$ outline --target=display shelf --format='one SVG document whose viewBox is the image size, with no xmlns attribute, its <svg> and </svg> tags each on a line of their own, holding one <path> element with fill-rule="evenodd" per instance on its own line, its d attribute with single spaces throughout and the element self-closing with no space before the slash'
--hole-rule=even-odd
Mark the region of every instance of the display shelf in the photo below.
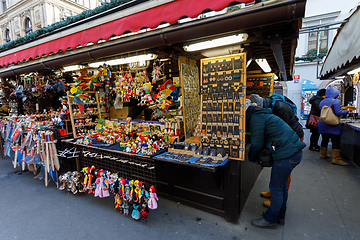
<svg viewBox="0 0 360 240">
<path fill-rule="evenodd" d="M 73 106 L 77 106 L 78 104 L 74 102 L 72 97 L 70 97 L 70 93 L 68 90 L 67 94 L 67 98 L 69 106 L 70 119 L 72 127 L 72 133 L 74 138 L 78 137 L 77 133 L 77 129 L 79 129 L 79 127 L 85 127 L 84 125 L 82 126 L 76 126 L 75 121 L 87 118 L 91 118 L 93 122 L 97 119 L 94 118 L 97 116 L 99 120 L 101 117 L 99 101 L 97 92 L 91 91 L 83 92 L 90 95 L 91 95 L 96 98 L 95 99 L 96 103 L 85 103 L 84 106 L 84 112 L 90 106 L 95 107 L 97 113 L 95 114 L 86 114 L 85 112 L 83 116 L 74 116 Z M 89 125 L 92 126 L 94 125 Z"/>
<path fill-rule="evenodd" d="M 247 75 L 247 82 L 246 84 L 247 88 L 246 92 L 248 97 L 251 94 L 257 94 L 262 97 L 264 98 L 268 97 L 273 94 L 274 84 L 274 74 L 272 73 L 268 73 L 270 74 L 265 74 Z"/>
<path fill-rule="evenodd" d="M 200 88 L 199 73 L 198 68 L 195 61 L 184 57 L 179 57 L 180 81 L 183 100 L 182 103 L 183 107 L 183 111 L 184 129 L 185 139 L 193 137 L 198 121 L 198 118 L 200 114 Z"/>
</svg>

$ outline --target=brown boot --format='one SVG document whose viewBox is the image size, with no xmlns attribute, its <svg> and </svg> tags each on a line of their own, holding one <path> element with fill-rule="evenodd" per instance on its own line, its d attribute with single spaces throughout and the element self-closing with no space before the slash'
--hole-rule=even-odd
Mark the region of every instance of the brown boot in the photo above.
<svg viewBox="0 0 360 240">
<path fill-rule="evenodd" d="M 261 196 L 266 198 L 270 198 L 271 196 L 271 192 L 269 191 L 265 192 L 261 192 Z"/>
<path fill-rule="evenodd" d="M 320 159 L 327 159 L 331 157 L 327 155 L 327 148 L 321 147 L 320 148 Z"/>
<path fill-rule="evenodd" d="M 345 162 L 341 160 L 340 153 L 340 149 L 333 149 L 332 152 L 332 156 L 333 158 L 332 163 L 338 165 L 347 166 L 349 165 Z"/>
<path fill-rule="evenodd" d="M 266 207 L 270 207 L 271 201 L 271 199 L 268 200 L 263 202 L 263 205 Z"/>
</svg>

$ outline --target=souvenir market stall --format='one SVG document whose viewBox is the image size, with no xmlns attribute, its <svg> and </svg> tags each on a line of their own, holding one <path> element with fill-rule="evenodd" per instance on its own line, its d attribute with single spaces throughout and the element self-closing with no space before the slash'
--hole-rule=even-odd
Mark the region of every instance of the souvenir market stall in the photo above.
<svg viewBox="0 0 360 240">
<path fill-rule="evenodd" d="M 273 71 L 283 80 L 292 79 L 293 55 L 301 19 L 304 14 L 306 0 L 283 0 L 260 3 L 247 7 L 230 8 L 233 1 L 225 0 L 211 2 L 202 0 L 193 5 L 189 0 L 167 1 L 163 0 L 155 7 L 148 1 L 134 1 L 125 6 L 120 6 L 108 14 L 103 13 L 75 24 L 85 27 L 79 32 L 69 24 L 60 30 L 64 37 L 60 38 L 50 33 L 51 41 L 45 36 L 41 42 L 36 39 L 31 46 L 24 42 L 21 50 L 17 46 L 7 55 L 8 49 L 0 57 L 0 76 L 7 78 L 31 72 L 38 72 L 45 68 L 77 66 L 67 74 L 71 77 L 66 83 L 66 99 L 62 100 L 67 139 L 58 140 L 58 156 L 60 164 L 59 177 L 62 183 L 60 189 L 79 193 L 86 190 L 76 188 L 77 183 L 70 183 L 76 173 L 82 173 L 83 183 L 87 191 L 94 192 L 95 180 L 99 183 L 99 196 L 108 196 L 107 190 L 114 191 L 115 209 L 134 209 L 128 197 L 131 190 L 146 198 L 132 197 L 141 207 L 143 202 L 154 202 L 155 187 L 158 195 L 219 215 L 231 222 L 236 222 L 248 195 L 262 167 L 246 160 L 245 122 L 246 75 L 265 74 L 255 63 L 246 68 L 247 59 L 266 58 Z M 207 53 L 199 50 L 192 52 L 185 50 L 185 46 L 234 35 L 237 39 L 232 50 L 210 47 Z M 271 94 L 273 75 L 255 76 L 263 79 L 253 81 L 252 92 Z M 219 11 L 227 7 L 227 11 L 211 17 L 201 16 L 208 9 Z M 129 114 L 141 107 L 139 117 L 133 116 L 130 123 L 125 120 Z M 53 54 L 43 53 L 44 57 L 36 58 L 32 54 L 41 54 L 42 49 L 52 49 Z M 112 179 L 119 179 L 117 185 L 122 191 L 111 189 Z M 201 17 L 188 22 L 181 22 L 182 16 Z M 152 112 L 152 121 L 143 121 L 149 108 Z M 131 60 L 141 55 L 151 55 L 147 60 Z M 132 14 L 123 16 L 123 10 L 132 10 Z M 72 166 L 63 173 L 65 162 Z M 157 27 L 164 22 L 169 22 L 169 26 Z M 145 31 L 138 31 L 145 26 L 152 28 Z M 219 51 L 213 56 L 208 56 L 214 50 Z M 17 60 L 18 55 L 27 61 Z M 166 14 L 172 9 L 173 16 Z M 143 183 L 141 188 L 135 181 Z M 143 10 L 137 10 L 140 3 Z M 60 48 L 63 53 L 56 54 Z M 131 27 L 126 22 L 133 22 Z M 119 175 L 111 177 L 115 172 Z"/>
</svg>

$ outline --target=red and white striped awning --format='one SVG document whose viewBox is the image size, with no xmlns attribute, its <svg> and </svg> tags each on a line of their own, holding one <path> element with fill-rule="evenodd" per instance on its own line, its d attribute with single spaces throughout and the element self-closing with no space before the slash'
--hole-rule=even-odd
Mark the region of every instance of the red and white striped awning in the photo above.
<svg viewBox="0 0 360 240">
<path fill-rule="evenodd" d="M 163 1 L 148 1 L 141 4 L 114 14 L 114 18 L 104 18 L 109 22 L 99 21 L 95 27 L 93 23 L 89 28 L 83 26 L 74 32 L 75 27 L 71 30 L 71 34 L 65 34 L 62 32 L 43 38 L 37 42 L 26 43 L 12 49 L 4 51 L 0 53 L 0 66 L 5 66 L 50 54 L 69 49 L 75 49 L 79 46 L 85 46 L 89 43 L 97 43 L 102 39 L 108 41 L 113 35 L 120 36 L 127 31 L 136 32 L 144 28 L 157 28 L 160 24 L 165 22 L 170 24 L 174 24 L 181 18 L 185 16 L 192 18 L 199 16 L 205 10 L 221 11 L 232 3 L 237 2 L 248 3 L 254 0 L 218 0 L 214 1 L 204 0 L 165 0 Z"/>
</svg>

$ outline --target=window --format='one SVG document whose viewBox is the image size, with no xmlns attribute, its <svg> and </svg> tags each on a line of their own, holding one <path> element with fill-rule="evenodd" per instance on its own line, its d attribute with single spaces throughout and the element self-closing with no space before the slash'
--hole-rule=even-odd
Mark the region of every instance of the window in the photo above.
<svg viewBox="0 0 360 240">
<path fill-rule="evenodd" d="M 327 48 L 328 46 L 328 31 L 326 30 L 322 30 L 324 31 L 318 31 L 310 32 L 309 35 L 308 46 L 308 50 L 320 48 Z M 320 29 L 324 29 L 326 28 L 322 28 Z"/>
<path fill-rule="evenodd" d="M 28 17 L 25 22 L 25 34 L 27 35 L 32 32 L 32 26 L 31 21 Z"/>
<path fill-rule="evenodd" d="M 8 29 L 7 28 L 5 33 L 6 37 L 6 42 L 10 42 L 11 40 L 10 34 L 10 30 Z"/>
<path fill-rule="evenodd" d="M 3 10 L 4 12 L 7 8 L 6 0 L 2 0 Z"/>
</svg>

